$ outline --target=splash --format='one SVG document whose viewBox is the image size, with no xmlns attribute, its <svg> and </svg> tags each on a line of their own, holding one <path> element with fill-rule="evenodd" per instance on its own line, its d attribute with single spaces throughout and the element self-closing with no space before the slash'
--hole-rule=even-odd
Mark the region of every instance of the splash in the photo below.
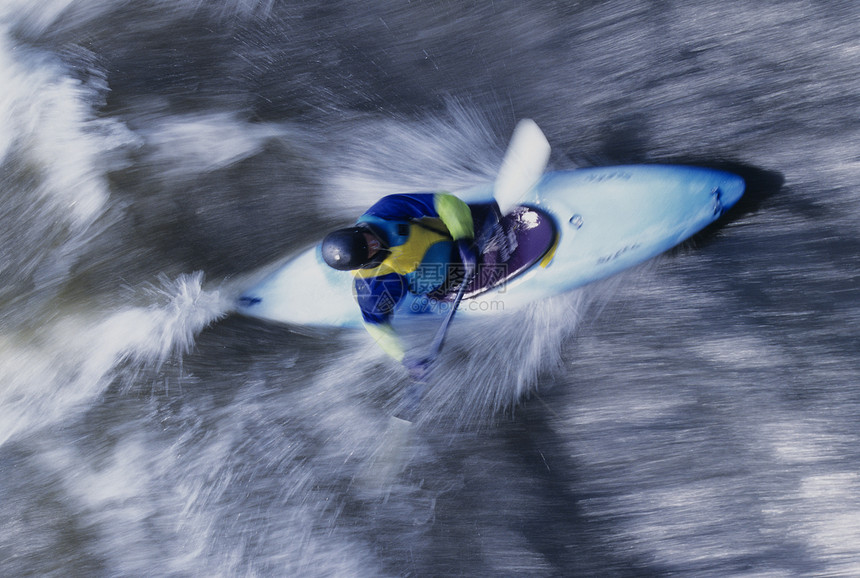
<svg viewBox="0 0 860 578">
<path fill-rule="evenodd" d="M 4 0 L 0 10 L 0 20 L 6 20 L 14 24 L 16 30 L 30 38 L 42 37 L 74 31 L 79 34 L 88 29 L 92 30 L 94 22 L 100 19 L 120 18 L 126 26 L 169 25 L 173 21 L 191 16 L 208 17 L 233 23 L 242 19 L 267 19 L 274 9 L 274 0 L 224 0 L 206 3 L 199 0 L 142 0 L 132 4 L 107 0 Z"/>
<path fill-rule="evenodd" d="M 549 385 L 551 375 L 564 365 L 565 346 L 581 325 L 597 301 L 597 297 L 586 288 L 536 303 L 516 311 L 453 323 L 446 340 L 446 344 L 429 377 L 417 418 L 418 422 L 453 429 L 483 427 L 496 418 L 500 412 L 512 409 L 542 386 Z M 436 326 L 430 322 L 417 324 L 404 334 L 416 356 L 424 353 Z M 407 403 L 401 390 L 386 392 L 398 401 L 394 405 Z M 404 372 L 398 380 L 403 388 L 408 381 Z M 357 346 L 363 357 L 368 357 L 368 349 Z M 386 376 L 380 380 L 385 384 L 398 377 Z"/>
<path fill-rule="evenodd" d="M 85 62 L 94 58 L 83 51 L 79 55 L 89 79 L 86 83 L 79 79 L 55 56 L 16 42 L 0 19 L 0 141 L 0 276 L 4 281 L 0 289 L 0 304 L 4 309 L 4 321 L 11 322 L 10 316 L 26 316 L 25 308 L 34 302 L 47 303 L 68 279 L 70 270 L 86 250 L 93 238 L 109 226 L 108 211 L 110 194 L 107 173 L 126 164 L 125 151 L 137 144 L 137 138 L 118 121 L 99 118 L 95 110 L 103 101 L 107 88 L 103 72 Z"/>
<path fill-rule="evenodd" d="M 0 334 L 0 445 L 17 436 L 59 423 L 85 410 L 117 380 L 128 380 L 146 368 L 157 369 L 174 356 L 181 356 L 193 347 L 195 336 L 207 326 L 225 314 L 227 309 L 218 291 L 205 291 L 202 287 L 202 273 L 184 275 L 172 281 L 163 278 L 161 287 L 147 289 L 155 302 L 148 306 L 123 308 L 107 314 L 89 313 L 69 314 L 36 331 Z"/>
<path fill-rule="evenodd" d="M 383 195 L 398 192 L 443 190 L 455 191 L 494 180 L 503 155 L 505 139 L 493 132 L 494 122 L 462 103 L 450 101 L 444 113 L 409 121 L 374 117 L 355 118 L 346 130 L 349 134 L 336 137 L 344 144 L 328 159 L 331 163 L 330 176 L 327 188 L 336 202 L 332 204 L 346 216 L 353 217 Z"/>
<path fill-rule="evenodd" d="M 173 115 L 166 118 L 155 118 L 145 123 L 148 127 L 140 131 L 151 151 L 146 160 L 159 168 L 158 177 L 172 183 L 179 179 L 193 180 L 203 174 L 212 172 L 249 158 L 262 151 L 268 141 L 279 139 L 302 142 L 309 139 L 308 133 L 282 124 L 250 123 L 231 113 L 207 113 L 203 114 Z"/>
<path fill-rule="evenodd" d="M 7 31 L 0 29 L 0 74 L 4 87 L 0 100 L 0 158 L 5 174 L 26 172 L 30 177 L 29 196 L 45 200 L 55 207 L 62 219 L 77 229 L 86 228 L 100 215 L 110 193 L 104 175 L 109 166 L 105 166 L 105 157 L 115 161 L 114 151 L 137 141 L 119 122 L 97 118 L 92 107 L 101 102 L 107 87 L 102 74 L 94 68 L 88 85 L 74 78 L 55 57 L 14 43 L 9 39 Z M 9 182 L 4 177 L 4 195 L 19 194 L 25 191 L 8 191 Z"/>
</svg>

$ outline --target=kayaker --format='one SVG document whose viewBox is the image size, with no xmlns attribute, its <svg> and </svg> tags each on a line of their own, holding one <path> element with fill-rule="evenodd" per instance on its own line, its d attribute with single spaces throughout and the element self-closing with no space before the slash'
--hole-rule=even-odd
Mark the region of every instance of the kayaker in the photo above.
<svg viewBox="0 0 860 578">
<path fill-rule="evenodd" d="M 326 236 L 321 245 L 322 255 L 327 264 L 337 270 L 353 270 L 355 295 L 367 330 L 386 353 L 413 370 L 406 358 L 403 342 L 392 327 L 391 320 L 395 307 L 408 292 L 423 295 L 449 288 L 452 283 L 459 283 L 476 268 L 477 254 L 474 244 L 474 225 L 470 209 L 462 200 L 448 193 L 391 194 L 378 201 L 361 216 L 354 227 L 336 230 Z M 453 264 L 460 273 L 452 276 Z"/>
</svg>

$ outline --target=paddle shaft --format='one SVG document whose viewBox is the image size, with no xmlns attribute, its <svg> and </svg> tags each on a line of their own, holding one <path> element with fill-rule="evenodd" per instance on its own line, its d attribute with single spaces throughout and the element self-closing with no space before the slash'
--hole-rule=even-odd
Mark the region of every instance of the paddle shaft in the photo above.
<svg viewBox="0 0 860 578">
<path fill-rule="evenodd" d="M 494 186 L 494 196 L 502 216 L 512 211 L 525 195 L 541 178 L 549 158 L 550 146 L 542 132 L 535 122 L 529 119 L 523 119 L 516 125 Z M 432 363 L 439 354 L 455 313 L 464 295 L 465 289 L 476 272 L 466 275 L 439 328 L 430 347 L 425 363 Z"/>
<path fill-rule="evenodd" d="M 494 197 L 502 215 L 512 211 L 532 187 L 540 180 L 549 158 L 550 147 L 539 127 L 532 120 L 524 119 L 516 126 L 507 150 L 494 186 Z M 457 293 L 435 335 L 427 355 L 412 368 L 412 381 L 405 394 L 405 405 L 399 417 L 408 421 L 413 421 L 424 394 L 427 372 L 440 353 L 453 318 L 476 271 L 475 269 L 464 276 Z"/>
<path fill-rule="evenodd" d="M 465 293 L 465 289 L 473 277 L 475 272 L 471 272 L 469 275 L 465 276 L 454 299 L 450 304 L 450 308 L 447 312 L 435 335 L 433 342 L 431 344 L 427 358 L 428 362 L 432 362 L 440 353 L 449 327 L 456 311 Z"/>
</svg>

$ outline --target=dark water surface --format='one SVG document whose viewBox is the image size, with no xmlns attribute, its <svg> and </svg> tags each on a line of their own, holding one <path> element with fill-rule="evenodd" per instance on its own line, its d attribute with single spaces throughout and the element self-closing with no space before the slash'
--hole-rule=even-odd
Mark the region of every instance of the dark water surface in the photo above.
<svg viewBox="0 0 860 578">
<path fill-rule="evenodd" d="M 860 574 L 860 288 L 860 195 L 860 11 L 853 2 L 770 1 L 472 2 L 108 2 L 11 0 L 0 12 L 0 574 L 69 576 L 848 576 Z M 492 179 L 517 118 L 535 118 L 553 144 L 553 168 L 635 162 L 691 162 L 731 168 L 749 178 L 749 192 L 737 211 L 685 246 L 613 279 L 490 322 L 455 324 L 418 424 L 402 444 L 401 463 L 385 459 L 395 435 L 387 420 L 407 379 L 359 332 L 298 333 L 229 314 L 232 283 L 256 268 L 314 241 L 328 228 L 347 223 L 383 193 L 458 188 Z"/>
</svg>

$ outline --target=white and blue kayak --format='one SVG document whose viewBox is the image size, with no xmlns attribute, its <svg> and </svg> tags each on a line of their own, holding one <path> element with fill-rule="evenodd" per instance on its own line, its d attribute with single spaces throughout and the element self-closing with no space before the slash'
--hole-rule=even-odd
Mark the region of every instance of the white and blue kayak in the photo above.
<svg viewBox="0 0 860 578">
<path fill-rule="evenodd" d="M 746 186 L 742 177 L 723 171 L 696 167 L 660 165 L 628 165 L 545 173 L 521 200 L 520 205 L 499 220 L 493 212 L 493 184 L 457 193 L 471 205 L 478 231 L 483 221 L 494 225 L 493 236 L 484 244 L 481 262 L 458 307 L 458 319 L 512 311 L 529 304 L 616 274 L 669 250 L 709 225 L 740 199 Z M 240 293 L 236 306 L 239 313 L 266 320 L 300 326 L 331 327 L 360 327 L 361 315 L 353 294 L 353 273 L 331 269 L 323 262 L 317 245 L 299 254 Z M 395 324 L 405 323 L 419 315 L 444 315 L 450 308 L 454 292 L 407 296 L 398 305 L 394 315 Z"/>
</svg>

